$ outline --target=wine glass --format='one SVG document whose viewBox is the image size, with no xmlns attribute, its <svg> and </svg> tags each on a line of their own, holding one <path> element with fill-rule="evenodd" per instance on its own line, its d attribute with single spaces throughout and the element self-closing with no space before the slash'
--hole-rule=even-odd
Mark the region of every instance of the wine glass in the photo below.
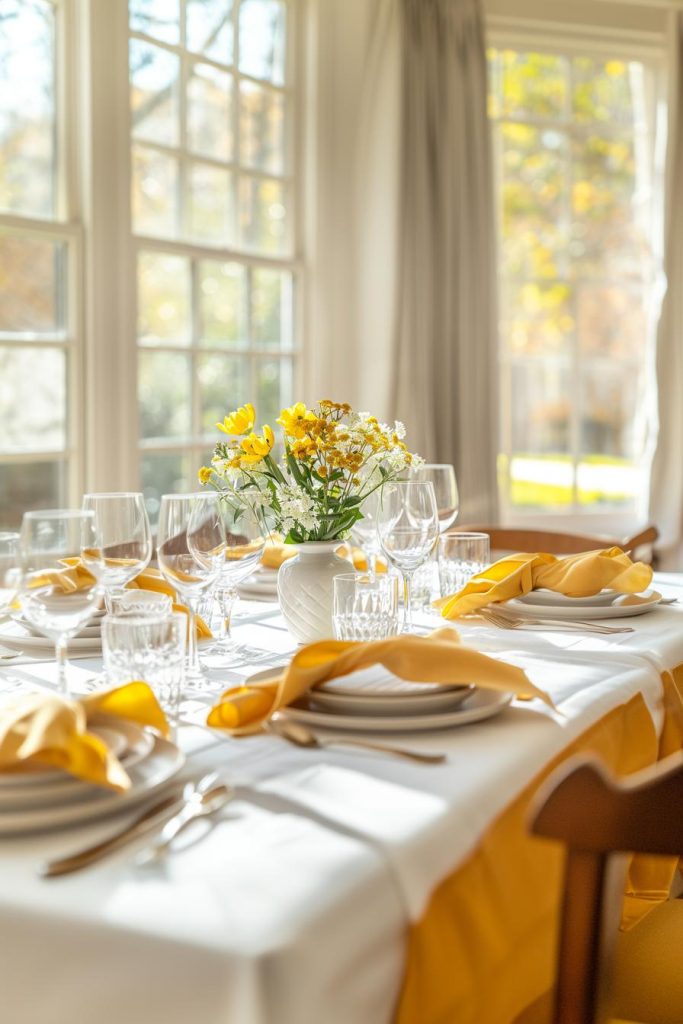
<svg viewBox="0 0 683 1024">
<path fill-rule="evenodd" d="M 440 533 L 444 533 L 455 523 L 459 510 L 459 496 L 454 467 L 449 464 L 432 464 L 426 463 L 410 469 L 407 479 L 429 482 L 433 484 L 436 498 Z M 420 570 L 413 581 L 413 601 L 418 606 L 428 609 L 436 583 L 436 567 L 433 559 L 429 559 Z"/>
<path fill-rule="evenodd" d="M 225 559 L 226 541 L 218 494 L 209 492 L 191 494 L 173 494 L 161 496 L 157 538 L 157 556 L 160 571 L 166 580 L 183 599 L 189 608 L 188 640 L 188 662 L 186 670 L 186 684 L 191 688 L 202 688 L 207 680 L 200 665 L 196 634 L 196 620 L 198 603 L 204 593 L 216 583 Z"/>
<path fill-rule="evenodd" d="M 426 481 L 398 480 L 383 484 L 381 489 L 377 524 L 378 536 L 382 551 L 392 565 L 400 571 L 404 587 L 404 612 L 402 632 L 412 632 L 411 583 L 413 574 L 431 555 L 439 535 L 437 504 L 433 484 Z"/>
<path fill-rule="evenodd" d="M 359 509 L 364 517 L 355 523 L 352 530 L 352 537 L 359 545 L 365 554 L 368 571 L 373 574 L 376 570 L 376 564 L 379 551 L 379 543 L 377 533 L 377 518 L 379 507 L 379 488 L 370 493 L 362 502 Z"/>
<path fill-rule="evenodd" d="M 127 584 L 146 568 L 152 556 L 152 545 L 150 525 L 142 494 L 134 492 L 87 493 L 83 498 L 82 509 L 94 512 L 98 539 L 98 548 L 93 550 L 85 546 L 81 551 L 82 563 L 91 573 L 99 578 L 106 592 L 107 611 L 112 612 L 112 599 L 121 596 Z"/>
<path fill-rule="evenodd" d="M 91 563 L 102 572 L 102 567 L 98 564 L 98 543 L 94 512 L 79 510 L 30 511 L 24 514 L 20 536 L 20 549 L 22 569 L 17 598 L 23 620 L 34 629 L 54 640 L 58 672 L 58 691 L 66 695 L 68 691 L 66 668 L 67 641 L 81 630 L 100 606 L 104 593 L 98 577 L 94 573 L 91 581 L 78 580 L 69 574 L 63 560 L 77 556 L 85 548 L 92 549 Z"/>
<path fill-rule="evenodd" d="M 258 565 L 265 545 L 268 526 L 256 509 L 257 496 L 255 492 L 253 505 L 249 490 L 240 492 L 239 505 L 228 495 L 222 496 L 221 509 L 226 535 L 225 557 L 214 592 L 220 608 L 223 625 L 223 631 L 215 647 L 216 651 L 242 657 L 257 654 L 236 643 L 231 635 L 231 618 L 237 596 L 237 586 L 251 574 Z"/>
<path fill-rule="evenodd" d="M 0 532 L 0 617 L 8 615 L 16 598 L 20 574 L 20 535 L 16 532 Z"/>
</svg>

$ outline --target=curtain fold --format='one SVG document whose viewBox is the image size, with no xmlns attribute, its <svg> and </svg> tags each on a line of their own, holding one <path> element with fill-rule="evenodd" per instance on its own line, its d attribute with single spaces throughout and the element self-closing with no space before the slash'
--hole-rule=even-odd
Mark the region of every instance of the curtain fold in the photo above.
<svg viewBox="0 0 683 1024">
<path fill-rule="evenodd" d="M 680 567 L 683 560 L 683 214 L 683 48 L 683 12 L 670 12 L 669 41 L 668 133 L 666 167 L 665 228 L 665 249 L 664 266 L 667 282 L 657 334 L 658 438 L 652 467 L 650 500 L 650 518 L 660 529 L 662 561 L 665 567 Z"/>
<path fill-rule="evenodd" d="M 455 464 L 462 502 L 461 520 L 496 520 L 497 382 L 497 318 L 495 252 L 495 212 L 491 148 L 487 109 L 487 76 L 483 13 L 478 0 L 398 0 L 401 14 L 402 109 L 401 114 L 397 293 L 392 414 L 406 423 L 411 446 L 429 460 Z"/>
</svg>

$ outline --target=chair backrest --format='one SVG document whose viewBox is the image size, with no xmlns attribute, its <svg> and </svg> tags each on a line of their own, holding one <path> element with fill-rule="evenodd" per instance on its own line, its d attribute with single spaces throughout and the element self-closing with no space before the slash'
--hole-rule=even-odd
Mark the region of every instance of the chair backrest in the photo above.
<svg viewBox="0 0 683 1024">
<path fill-rule="evenodd" d="M 635 560 L 645 561 L 649 564 L 654 562 L 654 545 L 659 536 L 659 532 L 655 525 L 651 525 L 636 533 L 625 538 L 620 538 L 511 527 L 471 525 L 453 528 L 452 532 L 472 531 L 487 533 L 491 537 L 491 552 L 543 551 L 558 555 L 569 555 L 586 551 L 617 546 L 631 553 Z"/>
<path fill-rule="evenodd" d="M 606 922 L 617 919 L 620 905 L 609 887 L 607 872 L 610 855 L 619 852 L 639 852 L 678 856 L 683 854 L 683 753 L 677 753 L 653 768 L 630 776 L 625 781 L 615 781 L 592 759 L 576 759 L 566 764 L 551 778 L 539 795 L 531 826 L 532 833 L 562 841 L 568 848 L 556 987 L 554 1024 L 588 1024 L 596 1019 L 599 999 L 601 973 L 608 966 L 609 936 L 605 934 Z"/>
</svg>

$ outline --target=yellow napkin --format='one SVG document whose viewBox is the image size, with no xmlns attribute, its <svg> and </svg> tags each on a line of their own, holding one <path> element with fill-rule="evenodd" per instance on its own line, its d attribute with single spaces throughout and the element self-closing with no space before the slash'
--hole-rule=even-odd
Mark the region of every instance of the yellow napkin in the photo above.
<svg viewBox="0 0 683 1024">
<path fill-rule="evenodd" d="M 348 559 L 353 565 L 354 569 L 360 572 L 366 572 L 368 568 L 367 558 L 361 548 L 347 544 L 343 544 L 336 552 L 339 556 Z M 385 561 L 378 557 L 376 560 L 376 572 L 379 574 L 387 572 L 387 566 Z"/>
<path fill-rule="evenodd" d="M 261 556 L 260 562 L 263 567 L 276 570 L 286 561 L 291 558 L 296 556 L 298 552 L 294 546 L 284 544 L 282 535 L 275 533 L 271 533 L 268 537 Z"/>
<path fill-rule="evenodd" d="M 142 682 L 132 682 L 116 689 L 90 695 L 77 700 L 69 700 L 47 693 L 31 693 L 0 708 L 0 772 L 19 772 L 35 765 L 42 765 L 61 769 L 83 780 L 119 791 L 130 789 L 131 782 L 123 767 L 101 739 L 87 730 L 94 717 L 127 719 L 143 726 L 152 726 L 166 736 L 169 730 L 166 718 L 149 686 Z"/>
<path fill-rule="evenodd" d="M 647 588 L 652 580 L 652 568 L 642 563 L 634 563 L 618 546 L 609 549 L 586 552 L 562 558 L 543 553 L 520 553 L 502 559 L 473 577 L 460 592 L 435 602 L 435 606 L 441 608 L 443 617 L 453 619 L 495 602 L 502 602 L 525 595 L 535 589 L 545 588 L 571 597 L 584 597 L 594 595 L 607 588 L 620 593 L 637 593 Z"/>
<path fill-rule="evenodd" d="M 82 563 L 79 557 L 63 559 L 62 563 L 66 568 L 58 572 L 46 572 L 43 578 L 48 579 L 66 591 L 74 591 L 92 584 L 93 576 Z M 134 580 L 127 584 L 126 589 L 140 589 L 162 593 L 174 598 L 173 610 L 187 614 L 188 610 L 186 606 L 175 603 L 176 593 L 163 577 L 158 569 L 146 568 Z M 196 624 L 198 639 L 212 638 L 212 633 L 205 621 L 197 615 Z"/>
<path fill-rule="evenodd" d="M 453 684 L 475 684 L 483 688 L 513 693 L 531 698 L 538 697 L 553 707 L 549 696 L 533 685 L 522 669 L 491 658 L 479 652 L 461 645 L 457 631 L 446 626 L 425 637 L 405 635 L 380 641 L 358 642 L 327 640 L 308 645 L 297 652 L 283 672 L 259 683 L 235 687 L 224 692 L 215 706 L 209 711 L 207 725 L 228 730 L 236 736 L 259 732 L 262 723 L 276 711 L 301 697 L 313 686 L 375 664 L 381 664 L 402 679 L 428 683 Z"/>
</svg>

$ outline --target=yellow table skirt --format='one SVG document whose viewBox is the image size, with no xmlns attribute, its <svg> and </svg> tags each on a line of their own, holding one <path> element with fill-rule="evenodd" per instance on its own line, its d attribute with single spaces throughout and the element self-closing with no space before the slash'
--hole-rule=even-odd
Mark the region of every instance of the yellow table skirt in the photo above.
<svg viewBox="0 0 683 1024">
<path fill-rule="evenodd" d="M 435 890 L 422 920 L 410 929 L 404 982 L 395 1016 L 395 1024 L 509 1024 L 552 988 L 562 883 L 563 852 L 560 844 L 530 836 L 528 829 L 529 806 L 540 783 L 566 758 L 577 753 L 596 753 L 616 774 L 628 774 L 646 767 L 683 746 L 683 665 L 664 678 L 665 723 L 659 740 L 645 702 L 640 695 L 608 714 L 545 768 L 492 825 L 470 858 Z M 629 894 L 626 898 L 625 921 L 631 923 L 656 901 L 666 898 L 676 865 L 670 858 L 635 857 L 629 873 Z"/>
</svg>

